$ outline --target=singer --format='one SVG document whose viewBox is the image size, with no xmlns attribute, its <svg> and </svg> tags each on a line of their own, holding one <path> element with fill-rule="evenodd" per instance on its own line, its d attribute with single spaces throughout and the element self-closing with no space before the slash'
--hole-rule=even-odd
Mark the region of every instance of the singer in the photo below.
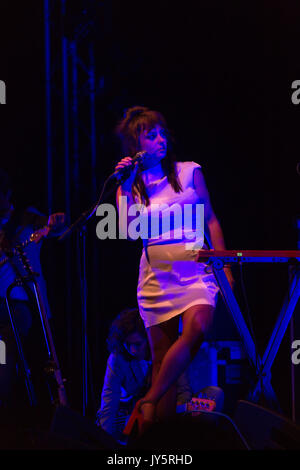
<svg viewBox="0 0 300 470">
<path fill-rule="evenodd" d="M 152 379 L 151 386 L 144 397 L 138 402 L 125 429 L 125 434 L 130 434 L 137 421 L 140 435 L 155 421 L 165 420 L 172 416 L 176 409 L 176 381 L 181 373 L 185 370 L 196 353 L 212 323 L 218 289 L 213 275 L 205 272 L 205 264 L 196 262 L 197 250 L 186 250 L 185 243 L 191 240 L 183 238 L 179 240 L 160 238 L 143 240 L 144 247 L 141 255 L 137 293 L 139 311 L 146 328 L 152 356 Z M 117 202 L 125 200 L 119 196 L 127 196 L 128 205 L 137 203 L 150 206 L 162 203 L 173 204 L 204 204 L 205 223 L 207 227 L 211 246 L 217 249 L 226 249 L 221 228 L 212 208 L 200 165 L 194 162 L 177 162 L 172 149 L 172 139 L 165 120 L 161 113 L 145 107 L 137 106 L 128 109 L 116 128 L 116 132 L 121 141 L 124 155 L 132 155 L 142 151 L 146 152 L 142 161 L 135 163 L 129 177 L 117 189 Z M 116 165 L 115 172 L 132 165 L 132 159 L 126 156 Z M 180 315 L 182 319 L 182 334 L 178 337 Z M 233 280 L 229 268 L 226 273 L 231 285 Z M 118 204 L 119 217 L 123 208 Z"/>
</svg>

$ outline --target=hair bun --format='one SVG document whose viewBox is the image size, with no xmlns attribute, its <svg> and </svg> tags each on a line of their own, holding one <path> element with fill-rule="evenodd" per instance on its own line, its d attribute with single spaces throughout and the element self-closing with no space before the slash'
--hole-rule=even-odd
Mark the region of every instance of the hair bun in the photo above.
<svg viewBox="0 0 300 470">
<path fill-rule="evenodd" d="M 125 118 L 129 120 L 130 120 L 137 116 L 142 114 L 147 111 L 149 111 L 149 108 L 142 106 L 133 106 L 135 107 L 128 108 L 125 110 L 124 117 Z"/>
</svg>

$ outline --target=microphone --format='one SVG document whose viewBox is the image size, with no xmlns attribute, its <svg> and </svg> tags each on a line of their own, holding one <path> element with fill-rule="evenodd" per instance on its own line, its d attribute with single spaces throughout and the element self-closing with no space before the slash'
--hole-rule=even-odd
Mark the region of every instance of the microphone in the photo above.
<svg viewBox="0 0 300 470">
<path fill-rule="evenodd" d="M 129 177 L 135 166 L 135 162 L 141 162 L 143 158 L 147 152 L 145 151 L 141 151 L 133 155 L 131 164 L 117 170 L 111 175 L 112 178 L 121 179 L 126 179 Z"/>
</svg>

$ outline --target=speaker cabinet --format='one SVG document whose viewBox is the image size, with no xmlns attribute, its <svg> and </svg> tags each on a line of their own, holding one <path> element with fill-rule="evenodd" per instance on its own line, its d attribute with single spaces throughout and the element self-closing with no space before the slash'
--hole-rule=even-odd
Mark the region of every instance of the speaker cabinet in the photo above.
<svg viewBox="0 0 300 470">
<path fill-rule="evenodd" d="M 103 430 L 95 425 L 89 418 L 81 416 L 79 413 L 66 407 L 59 406 L 56 410 L 50 429 L 50 433 L 53 442 L 61 440 L 63 446 L 67 446 L 69 445 L 73 448 L 83 448 L 106 449 L 117 449 L 120 445 L 112 437 Z"/>
<path fill-rule="evenodd" d="M 258 405 L 245 401 L 239 401 L 234 416 L 234 420 L 240 430 L 253 450 L 273 449 L 282 450 L 296 450 L 300 449 L 300 427 L 287 418 L 279 414 Z"/>
<path fill-rule="evenodd" d="M 153 426 L 140 438 L 128 443 L 130 448 L 137 449 L 143 449 L 150 450 L 162 448 L 169 452 L 177 451 L 222 450 L 249 450 L 248 444 L 233 421 L 226 415 L 214 412 L 200 412 L 196 414 L 187 414 L 179 415 L 175 418 L 165 423 L 157 423 Z"/>
</svg>

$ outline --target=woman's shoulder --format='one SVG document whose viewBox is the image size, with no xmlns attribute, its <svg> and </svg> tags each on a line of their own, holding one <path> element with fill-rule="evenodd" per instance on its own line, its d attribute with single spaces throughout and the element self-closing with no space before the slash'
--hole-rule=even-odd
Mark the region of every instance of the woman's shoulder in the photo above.
<svg viewBox="0 0 300 470">
<path fill-rule="evenodd" d="M 193 161 L 185 161 L 183 162 L 176 162 L 176 166 L 178 173 L 183 172 L 194 170 L 196 168 L 201 168 L 201 166 L 200 164 Z"/>
<path fill-rule="evenodd" d="M 201 165 L 193 161 L 186 161 L 184 162 L 177 162 L 176 166 L 177 174 L 178 178 L 179 177 L 180 181 L 183 186 L 189 186 L 194 180 L 194 173 L 196 169 L 201 169 Z"/>
</svg>

